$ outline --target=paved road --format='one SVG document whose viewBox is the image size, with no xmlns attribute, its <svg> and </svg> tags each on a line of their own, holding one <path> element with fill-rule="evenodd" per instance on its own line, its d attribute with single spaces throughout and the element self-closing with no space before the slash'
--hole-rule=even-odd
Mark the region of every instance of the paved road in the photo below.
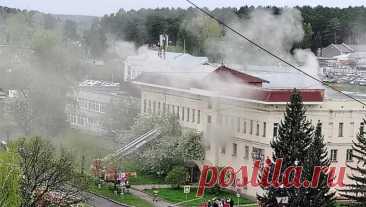
<svg viewBox="0 0 366 207">
<path fill-rule="evenodd" d="M 86 193 L 87 197 L 89 198 L 86 203 L 89 205 L 96 207 L 128 207 L 125 205 L 120 205 L 118 204 L 105 199 L 94 195 L 89 193 Z"/>
<path fill-rule="evenodd" d="M 141 198 L 142 199 L 143 199 L 148 202 L 152 204 L 156 207 L 168 207 L 173 205 L 173 204 L 165 202 L 165 201 L 160 200 L 156 202 L 153 202 L 153 197 L 148 194 L 145 193 L 138 190 L 132 189 L 130 189 L 130 193 Z"/>
</svg>

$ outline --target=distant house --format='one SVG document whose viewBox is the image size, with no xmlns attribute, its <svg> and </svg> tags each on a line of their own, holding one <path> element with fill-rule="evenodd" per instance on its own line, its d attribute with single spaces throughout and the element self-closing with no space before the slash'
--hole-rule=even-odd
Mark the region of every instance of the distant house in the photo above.
<svg viewBox="0 0 366 207">
<path fill-rule="evenodd" d="M 355 52 L 354 48 L 344 43 L 340 44 L 331 44 L 328 46 L 322 49 L 321 54 L 322 57 L 331 58 L 337 56 L 350 54 Z"/>
</svg>

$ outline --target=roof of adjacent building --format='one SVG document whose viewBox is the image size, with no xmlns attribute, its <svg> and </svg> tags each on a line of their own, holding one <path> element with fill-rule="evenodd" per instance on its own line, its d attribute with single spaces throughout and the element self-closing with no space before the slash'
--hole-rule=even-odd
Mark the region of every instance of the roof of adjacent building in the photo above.
<svg viewBox="0 0 366 207">
<path fill-rule="evenodd" d="M 197 65 L 204 64 L 208 63 L 208 59 L 209 58 L 205 57 L 194 56 L 187 53 L 167 52 L 166 51 L 165 56 L 159 57 L 158 52 L 158 51 L 148 49 L 135 56 L 128 56 L 126 60 L 128 62 L 136 62 L 137 64 L 153 62 L 158 61 L 164 61 L 173 64 L 182 65 L 180 64 L 187 65 Z"/>
<path fill-rule="evenodd" d="M 268 75 L 265 79 L 261 76 L 254 75 L 260 73 L 258 72 L 251 74 L 245 73 L 225 66 L 221 66 L 202 79 L 181 78 L 180 76 L 172 76 L 168 74 L 154 73 L 144 73 L 138 77 L 135 81 L 145 83 L 169 87 L 188 90 L 199 89 L 209 91 L 226 96 L 248 99 L 267 102 L 287 102 L 292 92 L 293 88 L 297 88 L 302 96 L 304 102 L 322 102 L 324 98 L 324 89 L 317 84 L 304 86 L 302 85 L 304 78 L 300 79 L 301 75 L 289 73 L 287 77 L 283 78 L 278 78 L 279 76 L 283 76 L 283 74 L 271 78 L 269 71 L 267 74 Z M 282 85 L 290 84 L 294 83 L 298 84 L 294 86 L 280 87 Z M 271 87 L 271 83 L 271 79 L 276 80 L 274 85 L 278 87 Z"/>
<path fill-rule="evenodd" d="M 233 78 L 239 82 L 241 82 L 247 84 L 252 84 L 257 85 L 255 84 L 269 83 L 269 81 L 259 78 L 255 76 L 250 75 L 246 73 L 240 72 L 240 71 L 229 68 L 223 65 L 222 65 L 211 73 L 206 77 L 206 80 L 209 80 L 213 78 L 218 78 L 222 81 L 231 81 Z"/>
</svg>

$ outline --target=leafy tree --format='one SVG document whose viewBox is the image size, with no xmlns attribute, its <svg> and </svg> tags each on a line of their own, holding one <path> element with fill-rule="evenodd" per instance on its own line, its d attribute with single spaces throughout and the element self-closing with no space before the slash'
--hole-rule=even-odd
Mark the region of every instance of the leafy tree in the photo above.
<svg viewBox="0 0 366 207">
<path fill-rule="evenodd" d="M 360 128 L 360 131 L 355 141 L 353 141 L 352 152 L 352 157 L 356 162 L 351 164 L 347 164 L 347 167 L 351 170 L 351 174 L 347 176 L 352 182 L 351 184 L 347 184 L 345 188 L 340 191 L 342 196 L 352 201 L 351 206 L 365 206 L 366 200 L 366 195 L 365 191 L 366 187 L 366 177 L 365 179 L 366 171 L 366 137 L 363 128 Z M 365 125 L 366 120 L 362 121 Z"/>
<path fill-rule="evenodd" d="M 125 97 L 121 98 L 116 99 L 118 100 L 113 100 L 108 109 L 105 116 L 104 126 L 110 134 L 114 136 L 119 135 L 125 130 L 129 130 L 130 128 L 134 123 L 134 121 L 138 114 L 140 108 L 139 107 L 139 100 L 133 97 Z"/>
<path fill-rule="evenodd" d="M 66 20 L 63 26 L 63 33 L 64 39 L 70 40 L 74 40 L 74 41 L 79 39 L 79 36 L 77 30 L 77 25 L 74 21 L 68 20 Z"/>
<path fill-rule="evenodd" d="M 152 129 L 156 128 L 160 128 L 162 135 L 175 136 L 180 136 L 181 134 L 181 127 L 179 123 L 179 121 L 176 116 L 169 114 L 160 115 L 152 114 L 139 114 L 136 118 L 134 124 L 131 128 L 132 132 L 137 136 L 141 135 Z"/>
<path fill-rule="evenodd" d="M 205 153 L 205 149 L 201 143 L 202 139 L 202 134 L 195 131 L 188 130 L 190 131 L 186 132 L 185 132 L 181 138 L 177 149 L 181 155 L 184 161 L 195 160 L 204 160 Z"/>
<path fill-rule="evenodd" d="M 19 164 L 19 158 L 17 154 L 14 146 L 10 146 L 8 151 L 0 151 L 0 206 L 19 206 L 20 202 L 20 184 L 21 172 Z"/>
<path fill-rule="evenodd" d="M 61 199 L 64 205 L 69 205 L 77 203 L 83 200 L 82 196 L 80 192 L 83 186 L 76 178 L 78 177 L 73 168 L 73 160 L 70 154 L 63 150 L 58 155 L 55 151 L 55 148 L 47 141 L 44 140 L 38 137 L 27 139 L 22 139 L 17 142 L 17 147 L 20 158 L 20 167 L 22 171 L 23 177 L 21 181 L 21 207 L 35 207 L 39 202 L 44 201 L 45 196 L 51 193 L 60 193 Z"/>
<path fill-rule="evenodd" d="M 181 188 L 179 187 L 185 183 L 186 172 L 186 169 L 182 166 L 175 166 L 167 175 L 165 179 L 166 182 L 172 184 L 176 188 Z"/>
<path fill-rule="evenodd" d="M 282 180 L 285 169 L 291 166 L 302 166 L 305 172 L 309 172 L 308 157 L 309 150 L 311 146 L 314 128 L 311 124 L 311 122 L 306 119 L 305 110 L 300 92 L 294 89 L 290 98 L 290 103 L 288 103 L 285 111 L 284 118 L 279 125 L 278 136 L 274 138 L 271 144 L 273 151 L 273 164 L 276 159 L 283 159 L 282 167 L 280 170 L 280 180 Z M 288 196 L 290 206 L 300 206 L 307 201 L 307 193 L 306 189 L 302 187 L 298 188 L 294 187 L 284 188 L 277 188 L 272 186 L 267 189 L 267 194 L 264 196 L 259 196 L 259 200 L 268 205 L 272 205 L 277 204 L 276 197 L 282 197 L 284 194 Z M 307 177 L 306 173 L 303 173 L 301 180 Z"/>
<path fill-rule="evenodd" d="M 184 131 L 179 124 L 177 117 L 173 115 L 165 115 L 159 116 L 155 115 L 143 114 L 137 118 L 134 126 L 132 127 L 133 131 L 137 131 L 139 135 L 153 128 L 160 128 L 162 132 L 161 135 L 135 154 L 135 157 L 140 170 L 145 173 L 156 176 L 165 176 L 174 166 L 178 165 L 182 166 L 186 160 L 202 160 L 204 157 L 204 149 L 201 143 L 202 136 L 199 133 L 190 131 Z"/>
<path fill-rule="evenodd" d="M 90 54 L 93 58 L 100 58 L 103 54 L 107 48 L 107 39 L 106 35 L 98 21 L 95 21 L 92 25 L 90 29 L 90 30 L 84 32 L 84 40 Z"/>
</svg>

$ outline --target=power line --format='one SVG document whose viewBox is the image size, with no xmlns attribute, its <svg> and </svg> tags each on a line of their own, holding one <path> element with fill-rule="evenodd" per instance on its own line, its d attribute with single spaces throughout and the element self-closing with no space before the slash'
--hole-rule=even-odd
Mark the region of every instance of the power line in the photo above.
<svg viewBox="0 0 366 207">
<path fill-rule="evenodd" d="M 184 0 L 187 2 L 197 9 L 228 29 L 239 36 L 246 40 L 251 44 L 255 46 L 263 51 L 276 59 L 277 59 L 294 69 L 300 72 L 306 76 L 310 78 L 335 91 L 363 105 L 364 106 L 366 106 L 366 103 L 350 95 L 345 93 L 333 86 L 309 74 L 305 72 L 296 66 L 292 64 L 275 54 L 270 51 L 264 47 L 245 36 L 235 29 L 229 26 L 224 22 L 213 15 L 209 12 L 203 9 L 196 4 L 194 3 L 190 0 Z"/>
</svg>

